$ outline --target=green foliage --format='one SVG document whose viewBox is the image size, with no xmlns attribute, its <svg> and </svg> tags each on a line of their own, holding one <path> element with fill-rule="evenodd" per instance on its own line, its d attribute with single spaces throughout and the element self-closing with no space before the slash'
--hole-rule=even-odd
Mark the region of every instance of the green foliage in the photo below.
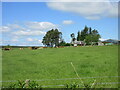
<svg viewBox="0 0 120 90">
<path fill-rule="evenodd" d="M 71 83 L 73 84 L 67 84 L 66 83 L 65 88 L 75 89 L 76 88 L 80 88 L 80 85 L 75 82 Z"/>
<path fill-rule="evenodd" d="M 79 40 L 84 41 L 86 36 L 88 35 L 88 29 L 89 29 L 86 25 L 82 31 L 81 30 L 81 35 L 79 36 Z"/>
<path fill-rule="evenodd" d="M 75 35 L 73 32 L 71 35 L 70 35 L 72 39 L 71 42 L 75 41 L 76 40 Z"/>
<path fill-rule="evenodd" d="M 56 46 L 54 47 L 59 46 L 59 41 L 62 37 L 62 33 L 57 30 L 59 29 L 53 29 L 49 31 L 48 31 L 44 37 L 43 38 L 42 43 L 47 46 L 52 47 L 55 45 Z"/>
<path fill-rule="evenodd" d="M 66 43 L 65 46 L 71 46 L 71 44 L 70 43 Z"/>
<path fill-rule="evenodd" d="M 14 84 L 9 85 L 8 89 L 9 88 L 41 88 L 40 84 L 39 86 L 38 83 L 35 81 L 31 81 L 27 83 L 25 81 L 19 80 L 18 81 L 18 82 Z"/>
<path fill-rule="evenodd" d="M 94 42 L 98 42 L 99 38 L 101 37 L 97 30 L 94 29 L 93 31 L 91 27 L 89 29 L 86 25 L 85 27 L 81 32 L 79 31 L 78 30 L 77 41 L 85 41 L 86 43 L 86 44 L 90 45 L 91 43 L 91 46 Z"/>
<path fill-rule="evenodd" d="M 80 41 L 81 39 L 81 32 L 79 31 L 78 30 L 77 41 Z"/>
<path fill-rule="evenodd" d="M 83 83 L 83 85 L 79 83 L 79 84 L 75 82 L 71 83 L 73 84 L 65 84 L 65 88 L 73 89 L 78 88 L 85 88 L 86 90 L 90 90 L 92 88 L 92 89 L 96 87 L 95 86 L 94 84 L 93 87 L 92 86 L 92 82 L 91 84 L 89 83 L 90 84 Z"/>
<path fill-rule="evenodd" d="M 66 44 L 67 43 L 63 40 L 62 40 L 59 45 L 60 46 L 65 46 Z"/>
<path fill-rule="evenodd" d="M 93 35 L 90 34 L 86 36 L 85 40 L 88 45 L 92 44 L 93 38 L 94 40 Z"/>
<path fill-rule="evenodd" d="M 4 48 L 10 48 L 12 47 L 8 44 L 7 46 L 4 46 Z"/>
</svg>

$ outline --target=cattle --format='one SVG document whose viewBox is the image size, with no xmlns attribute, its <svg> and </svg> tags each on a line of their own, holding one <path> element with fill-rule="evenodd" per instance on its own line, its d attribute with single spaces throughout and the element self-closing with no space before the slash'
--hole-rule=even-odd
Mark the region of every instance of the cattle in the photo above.
<svg viewBox="0 0 120 90">
<path fill-rule="evenodd" d="M 34 50 L 38 49 L 38 47 L 29 47 L 29 49 Z"/>
<path fill-rule="evenodd" d="M 4 48 L 5 51 L 8 51 L 12 48 Z"/>
<path fill-rule="evenodd" d="M 39 47 L 38 49 L 43 49 L 43 47 Z"/>
<path fill-rule="evenodd" d="M 49 48 L 47 47 L 42 47 L 45 48 Z"/>
<path fill-rule="evenodd" d="M 59 46 L 59 48 L 64 48 L 64 46 Z"/>
<path fill-rule="evenodd" d="M 20 48 L 18 49 L 23 50 L 25 48 Z"/>
<path fill-rule="evenodd" d="M 53 48 L 58 48 L 58 46 L 57 46 Z"/>
</svg>

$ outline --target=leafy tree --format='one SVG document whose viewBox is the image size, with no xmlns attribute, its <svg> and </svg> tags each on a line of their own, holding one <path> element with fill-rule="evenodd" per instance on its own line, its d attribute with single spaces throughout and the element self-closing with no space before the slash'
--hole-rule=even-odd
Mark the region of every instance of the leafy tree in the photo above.
<svg viewBox="0 0 120 90">
<path fill-rule="evenodd" d="M 86 36 L 85 40 L 87 44 L 91 44 L 92 45 L 94 43 L 98 42 L 99 38 L 101 37 L 97 30 L 94 29 L 93 31 L 90 27 L 90 30 L 88 31 L 90 31 L 88 35 Z"/>
<path fill-rule="evenodd" d="M 92 46 L 93 37 L 94 36 L 90 34 L 86 36 L 85 41 L 88 45 L 91 44 Z"/>
<path fill-rule="evenodd" d="M 62 36 L 62 32 L 59 32 L 58 29 L 53 29 L 49 31 L 48 31 L 45 36 L 44 36 L 42 41 L 43 45 L 47 46 L 52 47 L 55 45 L 56 46 L 54 47 L 59 46 L 59 41 L 61 40 Z"/>
<path fill-rule="evenodd" d="M 77 41 L 80 41 L 81 39 L 81 32 L 79 31 L 78 30 Z"/>
<path fill-rule="evenodd" d="M 8 44 L 9 45 L 5 46 L 5 48 L 9 48 L 13 47 Z"/>
<path fill-rule="evenodd" d="M 60 46 L 65 46 L 66 44 L 67 43 L 63 40 L 62 40 L 59 45 Z"/>
<path fill-rule="evenodd" d="M 89 29 L 86 25 L 83 30 L 81 32 L 81 36 L 80 40 L 83 41 L 84 41 L 87 35 L 88 35 L 88 31 Z"/>
<path fill-rule="evenodd" d="M 65 46 L 71 46 L 71 44 L 70 43 L 66 43 Z"/>
<path fill-rule="evenodd" d="M 75 35 L 73 32 L 71 35 L 70 35 L 72 39 L 71 42 L 75 41 L 76 40 Z"/>
<path fill-rule="evenodd" d="M 93 31 L 91 27 L 89 29 L 86 25 L 83 30 L 81 32 L 79 31 L 78 30 L 77 41 L 84 41 L 88 44 L 92 44 L 91 45 L 96 42 L 98 42 L 99 38 L 101 37 L 97 30 L 94 29 Z"/>
<path fill-rule="evenodd" d="M 89 34 L 92 34 L 92 28 L 90 26 L 89 30 Z"/>
<path fill-rule="evenodd" d="M 93 42 L 98 42 L 99 38 L 101 38 L 101 37 L 97 30 L 94 29 L 92 32 L 93 38 Z"/>
</svg>

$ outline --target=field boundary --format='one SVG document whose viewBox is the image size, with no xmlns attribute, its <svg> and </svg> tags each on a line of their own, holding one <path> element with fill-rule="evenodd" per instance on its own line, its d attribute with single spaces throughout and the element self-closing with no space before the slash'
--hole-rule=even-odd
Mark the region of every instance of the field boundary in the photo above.
<svg viewBox="0 0 120 90">
<path fill-rule="evenodd" d="M 48 81 L 57 80 L 55 81 L 60 80 L 67 80 L 78 79 L 80 78 L 64 78 L 62 79 L 47 79 L 35 80 L 33 81 Z M 111 78 L 120 77 L 120 76 L 103 76 L 101 77 L 81 77 L 81 79 L 96 78 L 109 78 L 110 77 Z M 19 80 L 11 80 L 7 81 L 0 81 L 0 83 L 3 82 L 17 82 Z"/>
<path fill-rule="evenodd" d="M 107 84 L 113 84 L 111 85 L 116 84 L 120 84 L 120 82 L 104 82 L 100 83 L 96 83 L 96 85 L 100 85 Z M 41 87 L 47 87 L 60 86 L 66 86 L 64 85 L 46 85 Z"/>
</svg>

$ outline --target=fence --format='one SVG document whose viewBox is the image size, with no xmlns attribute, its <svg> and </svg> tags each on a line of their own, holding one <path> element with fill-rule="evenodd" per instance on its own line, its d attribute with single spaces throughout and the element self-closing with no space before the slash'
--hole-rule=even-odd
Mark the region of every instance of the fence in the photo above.
<svg viewBox="0 0 120 90">
<path fill-rule="evenodd" d="M 78 79 L 80 78 L 63 78 L 61 79 L 46 79 L 34 80 L 35 81 L 52 81 L 63 80 L 67 80 Z M 120 76 L 104 76 L 100 77 L 83 77 L 80 79 L 85 79 L 92 78 L 96 79 L 97 78 L 116 78 L 120 77 Z M 99 83 L 95 83 L 98 85 L 107 84 L 120 84 L 120 82 L 103 82 Z M 61 86 L 66 86 L 64 85 L 45 85 L 41 87 L 48 87 Z M 17 82 L 17 80 L 11 80 L 7 81 L 0 81 L 0 83 L 9 82 Z"/>
</svg>

